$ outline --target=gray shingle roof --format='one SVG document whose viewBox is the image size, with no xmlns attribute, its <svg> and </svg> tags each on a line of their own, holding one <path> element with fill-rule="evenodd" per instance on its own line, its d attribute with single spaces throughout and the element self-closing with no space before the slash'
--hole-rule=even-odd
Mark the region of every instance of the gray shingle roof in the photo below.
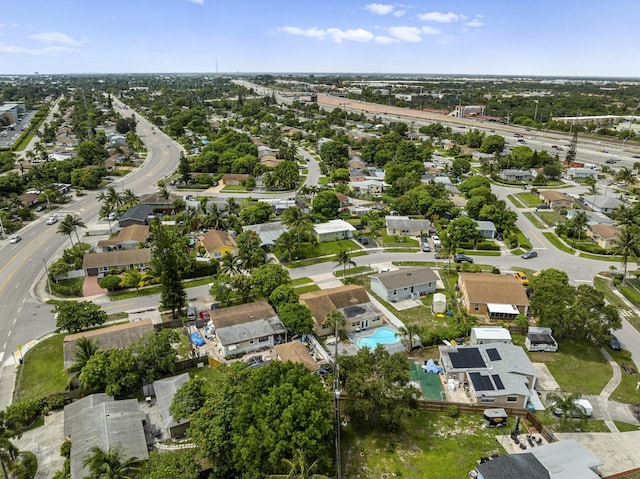
<svg viewBox="0 0 640 479">
<path fill-rule="evenodd" d="M 418 285 L 435 282 L 439 279 L 432 269 L 427 267 L 410 267 L 371 276 L 376 279 L 388 290 L 393 290 Z"/>
<path fill-rule="evenodd" d="M 386 224 L 388 229 L 399 230 L 421 230 L 427 232 L 430 230 L 431 224 L 429 220 L 421 219 L 411 219 L 406 216 L 385 216 Z"/>
<path fill-rule="evenodd" d="M 180 387 L 189 380 L 189 373 L 184 373 L 179 375 L 159 380 L 153 382 L 153 386 L 155 393 L 158 407 L 159 407 L 163 425 L 167 429 L 177 425 L 186 423 L 187 419 L 180 419 L 179 421 L 175 421 L 169 410 L 175 394 Z"/>
</svg>

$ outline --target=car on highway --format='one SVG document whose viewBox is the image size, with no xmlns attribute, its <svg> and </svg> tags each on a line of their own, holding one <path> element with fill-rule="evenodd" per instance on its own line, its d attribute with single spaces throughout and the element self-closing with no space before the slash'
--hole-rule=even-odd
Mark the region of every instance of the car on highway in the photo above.
<svg viewBox="0 0 640 479">
<path fill-rule="evenodd" d="M 631 158 L 635 158 L 636 159 L 640 158 L 640 155 L 632 155 Z"/>
<path fill-rule="evenodd" d="M 538 255 L 536 251 L 532 250 L 526 252 L 521 255 L 521 258 L 525 259 L 529 259 L 536 258 Z"/>
<path fill-rule="evenodd" d="M 474 263 L 474 261 L 472 257 L 462 254 L 458 254 L 457 256 L 456 254 L 455 261 L 457 263 Z"/>
<path fill-rule="evenodd" d="M 12 237 L 9 242 L 12 244 L 15 244 L 21 241 L 21 236 L 17 235 L 13 237 Z"/>
<path fill-rule="evenodd" d="M 55 224 L 58 220 L 58 219 L 56 215 L 53 215 L 48 218 L 46 222 L 47 225 L 51 225 Z"/>
</svg>

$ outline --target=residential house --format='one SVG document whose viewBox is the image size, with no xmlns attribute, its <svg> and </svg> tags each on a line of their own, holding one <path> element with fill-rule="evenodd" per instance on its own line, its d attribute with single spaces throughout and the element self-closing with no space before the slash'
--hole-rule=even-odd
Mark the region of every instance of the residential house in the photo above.
<svg viewBox="0 0 640 479">
<path fill-rule="evenodd" d="M 120 250 L 98 253 L 88 253 L 84 255 L 82 268 L 87 276 L 97 276 L 102 273 L 108 273 L 112 268 L 120 271 L 137 268 L 140 269 L 148 268 L 151 261 L 151 248 L 141 248 L 143 249 Z"/>
<path fill-rule="evenodd" d="M 369 180 L 365 179 L 362 181 L 350 181 L 349 184 L 350 188 L 355 192 L 359 194 L 373 195 L 377 195 L 381 194 L 388 185 L 384 181 L 378 180 Z"/>
<path fill-rule="evenodd" d="M 340 209 L 342 210 L 346 208 L 350 205 L 350 199 L 347 195 L 340 193 L 336 193 L 336 197 L 337 197 L 340 203 Z"/>
<path fill-rule="evenodd" d="M 598 179 L 598 172 L 591 168 L 569 168 L 565 171 L 567 176 L 572 179 L 582 179 L 589 178 Z"/>
<path fill-rule="evenodd" d="M 114 349 L 121 349 L 137 341 L 145 335 L 154 331 L 153 323 L 151 319 L 143 319 L 145 320 L 129 323 L 119 324 L 102 328 L 85 331 L 78 333 L 66 335 L 63 340 L 63 362 L 64 368 L 68 368 L 72 364 L 75 359 L 75 353 L 77 342 L 80 338 L 95 339 L 99 348 L 103 350 Z"/>
<path fill-rule="evenodd" d="M 140 409 L 136 399 L 116 400 L 104 393 L 100 393 L 87 396 L 64 407 L 64 436 L 71 439 L 70 464 L 70 479 L 82 479 L 88 476 L 89 470 L 84 464 L 85 459 L 90 456 L 92 447 L 98 447 L 106 451 L 111 448 L 120 447 L 124 458 L 133 457 L 143 460 L 148 458 L 148 451 L 144 428 L 145 415 Z"/>
<path fill-rule="evenodd" d="M 23 203 L 25 207 L 30 207 L 36 205 L 41 202 L 40 201 L 40 196 L 38 193 L 32 192 L 27 192 L 19 196 L 19 200 Z"/>
<path fill-rule="evenodd" d="M 185 418 L 175 420 L 170 411 L 171 404 L 176 393 L 180 387 L 189 381 L 189 373 L 182 373 L 182 374 L 154 381 L 152 385 L 164 430 L 167 431 L 170 438 L 176 438 L 184 436 L 190 425 L 189 419 Z"/>
<path fill-rule="evenodd" d="M 529 315 L 529 301 L 521 281 L 510 275 L 500 275 L 488 273 L 459 273 L 458 284 L 462 301 L 468 313 L 485 317 L 491 320 L 513 320 L 518 314 Z"/>
<path fill-rule="evenodd" d="M 586 448 L 581 445 L 574 439 L 564 439 L 559 441 L 535 447 L 521 453 L 503 455 L 489 461 L 476 465 L 477 479 L 571 479 L 575 478 L 584 479 L 597 479 L 602 476 L 597 470 L 604 463 Z"/>
<path fill-rule="evenodd" d="M 140 243 L 146 243 L 149 237 L 149 225 L 144 225 L 132 224 L 121 229 L 115 238 L 98 241 L 98 247 L 102 248 L 103 253 L 113 250 L 125 250 L 136 249 Z"/>
<path fill-rule="evenodd" d="M 153 214 L 156 208 L 155 204 L 138 204 L 131 207 L 119 218 L 118 223 L 121 228 L 132 225 L 148 225 L 150 221 L 154 216 Z"/>
<path fill-rule="evenodd" d="M 440 362 L 446 376 L 464 387 L 469 393 L 469 399 L 474 404 L 492 407 L 526 408 L 533 395 L 537 401 L 537 393 L 534 389 L 537 377 L 535 368 L 521 346 L 497 342 L 488 344 L 449 346 L 439 346 Z"/>
<path fill-rule="evenodd" d="M 478 228 L 477 228 L 480 234 L 483 238 L 491 240 L 495 238 L 497 231 L 495 226 L 493 222 L 489 221 L 476 221 Z"/>
<path fill-rule="evenodd" d="M 242 182 L 247 180 L 252 176 L 247 174 L 233 174 L 227 173 L 222 176 L 221 181 L 223 185 L 234 186 L 240 186 Z"/>
<path fill-rule="evenodd" d="M 432 226 L 429 220 L 425 219 L 411 219 L 407 216 L 394 216 L 385 216 L 387 234 L 391 236 L 420 236 L 427 235 L 430 233 Z"/>
<path fill-rule="evenodd" d="M 281 235 L 290 229 L 281 222 L 280 221 L 274 222 L 251 225 L 242 226 L 243 232 L 248 230 L 256 232 L 260 238 L 261 243 L 261 247 L 271 248 L 275 246 L 276 242 Z"/>
<path fill-rule="evenodd" d="M 326 321 L 327 315 L 334 310 L 342 312 L 346 319 L 346 332 L 358 331 L 382 325 L 384 320 L 383 314 L 371 301 L 364 287 L 356 285 L 347 285 L 339 287 L 304 293 L 298 299 L 309 308 L 315 323 L 314 332 L 316 336 L 326 336 L 334 333 L 333 329 L 330 329 Z"/>
<path fill-rule="evenodd" d="M 271 348 L 278 344 L 286 342 L 286 335 L 287 331 L 273 309 L 266 301 L 261 300 L 252 303 L 212 310 L 210 314 L 216 333 L 215 341 L 219 354 L 223 356 L 233 355 Z"/>
<path fill-rule="evenodd" d="M 587 236 L 594 240 L 601 248 L 608 249 L 616 246 L 622 234 L 621 230 L 614 226 L 606 224 L 591 224 L 587 225 L 586 232 Z"/>
<path fill-rule="evenodd" d="M 497 326 L 478 326 L 472 328 L 470 336 L 470 343 L 475 345 L 482 344 L 487 344 L 499 342 L 506 344 L 512 344 L 512 338 L 510 332 L 505 328 Z"/>
<path fill-rule="evenodd" d="M 371 286 L 371 290 L 386 301 L 391 302 L 399 301 L 407 299 L 416 299 L 422 296 L 435 292 L 436 288 L 436 284 L 439 279 L 438 275 L 430 268 L 426 267 L 409 267 L 370 276 Z"/>
<path fill-rule="evenodd" d="M 353 233 L 356 229 L 352 224 L 340 219 L 332 220 L 327 222 L 313 225 L 314 232 L 319 242 L 327 242 L 353 238 Z"/>
<path fill-rule="evenodd" d="M 289 361 L 302 364 L 312 372 L 318 372 L 321 368 L 320 364 L 314 357 L 307 346 L 298 340 L 276 345 L 274 349 L 276 359 L 284 362 Z"/>
<path fill-rule="evenodd" d="M 553 190 L 544 190 L 539 192 L 539 196 L 542 202 L 547 205 L 554 210 L 568 209 L 572 208 L 573 204 L 573 199 L 568 195 L 559 191 Z"/>
<path fill-rule="evenodd" d="M 223 257 L 227 252 L 234 256 L 238 254 L 238 249 L 235 241 L 228 231 L 210 230 L 199 236 L 200 243 L 205 248 L 206 253 L 209 257 L 219 259 Z"/>
<path fill-rule="evenodd" d="M 567 219 L 571 219 L 575 217 L 578 213 L 584 213 L 587 218 L 587 225 L 600 224 L 613 225 L 614 221 L 603 213 L 587 210 L 577 209 L 567 210 Z"/>
<path fill-rule="evenodd" d="M 581 197 L 581 199 L 585 205 L 594 210 L 603 213 L 610 213 L 620 206 L 626 204 L 623 202 L 616 198 L 610 196 L 600 195 L 586 195 L 588 196 Z"/>
<path fill-rule="evenodd" d="M 535 177 L 531 170 L 513 169 L 504 169 L 500 171 L 500 177 L 507 181 L 532 181 Z"/>
</svg>

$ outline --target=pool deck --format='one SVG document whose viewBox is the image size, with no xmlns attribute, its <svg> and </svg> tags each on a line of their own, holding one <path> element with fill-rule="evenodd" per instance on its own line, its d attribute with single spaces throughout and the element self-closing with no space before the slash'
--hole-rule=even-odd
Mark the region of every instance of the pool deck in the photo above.
<svg viewBox="0 0 640 479">
<path fill-rule="evenodd" d="M 373 335 L 378 328 L 385 328 L 391 330 L 397 333 L 398 329 L 392 324 L 384 322 L 384 324 L 376 328 L 371 328 L 357 332 L 348 332 L 348 341 L 340 341 L 338 344 L 338 355 L 356 355 L 361 348 L 357 344 L 358 340 L 363 337 L 367 337 Z M 399 344 L 403 351 L 404 347 L 401 342 L 401 338 L 398 338 L 398 341 L 394 343 L 383 344 L 390 352 L 394 353 Z M 334 346 L 326 346 L 329 353 L 333 358 Z M 390 348 L 387 346 L 393 346 Z"/>
</svg>

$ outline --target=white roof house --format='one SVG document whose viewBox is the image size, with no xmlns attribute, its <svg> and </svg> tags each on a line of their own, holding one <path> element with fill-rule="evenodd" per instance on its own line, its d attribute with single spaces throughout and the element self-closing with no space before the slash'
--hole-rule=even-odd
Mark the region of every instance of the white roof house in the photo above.
<svg viewBox="0 0 640 479">
<path fill-rule="evenodd" d="M 325 223 L 320 223 L 313 226 L 316 235 L 320 242 L 334 241 L 342 239 L 348 239 L 353 238 L 353 232 L 357 230 L 352 224 L 340 219 L 332 220 Z"/>
</svg>

